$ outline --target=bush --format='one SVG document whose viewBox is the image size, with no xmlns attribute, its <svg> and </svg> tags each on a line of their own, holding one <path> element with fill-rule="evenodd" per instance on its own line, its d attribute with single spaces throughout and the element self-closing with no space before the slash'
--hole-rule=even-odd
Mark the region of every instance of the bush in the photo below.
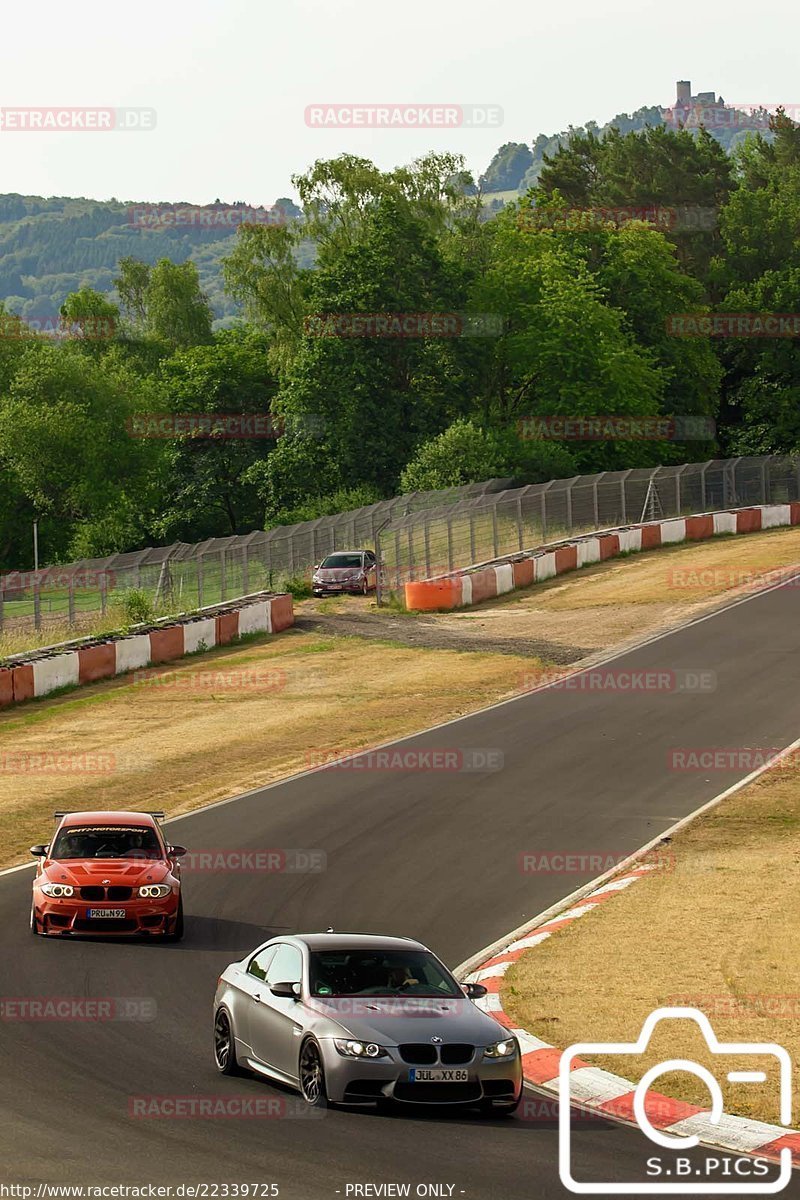
<svg viewBox="0 0 800 1200">
<path fill-rule="evenodd" d="M 122 610 L 126 625 L 147 624 L 154 620 L 155 613 L 152 599 L 148 593 L 142 589 L 131 588 L 122 592 L 118 598 L 118 602 Z"/>
<path fill-rule="evenodd" d="M 470 419 L 459 419 L 436 437 L 422 444 L 401 475 L 400 485 L 402 492 L 436 490 L 490 479 L 510 477 L 517 483 L 526 484 L 573 476 L 577 473 L 574 456 L 560 444 L 538 441 L 522 441 L 513 429 L 483 428 Z"/>
</svg>

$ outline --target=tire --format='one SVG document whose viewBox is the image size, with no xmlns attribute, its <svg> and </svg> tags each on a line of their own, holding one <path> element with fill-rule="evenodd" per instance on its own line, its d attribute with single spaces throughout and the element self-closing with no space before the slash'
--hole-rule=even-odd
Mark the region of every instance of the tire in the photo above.
<svg viewBox="0 0 800 1200">
<path fill-rule="evenodd" d="M 165 936 L 165 940 L 172 942 L 178 942 L 183 938 L 184 932 L 184 916 L 183 912 L 182 895 L 179 899 L 179 904 L 175 920 L 175 925 L 173 930 Z"/>
<path fill-rule="evenodd" d="M 233 1076 L 241 1073 L 236 1059 L 234 1030 L 228 1013 L 223 1009 L 219 1009 L 215 1015 L 214 1026 L 214 1058 L 217 1069 L 222 1075 Z"/>
<path fill-rule="evenodd" d="M 301 1048 L 299 1062 L 299 1078 L 301 1094 L 308 1105 L 315 1108 L 328 1108 L 329 1104 L 321 1053 L 318 1044 L 312 1039 L 308 1039 Z"/>
</svg>

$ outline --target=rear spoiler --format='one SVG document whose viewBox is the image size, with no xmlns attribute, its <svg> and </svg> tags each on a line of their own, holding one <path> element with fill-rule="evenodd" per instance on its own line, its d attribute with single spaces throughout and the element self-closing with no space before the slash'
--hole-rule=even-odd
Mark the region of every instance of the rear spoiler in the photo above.
<svg viewBox="0 0 800 1200">
<path fill-rule="evenodd" d="M 157 820 L 161 820 L 165 819 L 165 812 L 161 811 L 143 810 L 144 815 L 149 815 Z M 74 813 L 82 810 L 66 810 L 64 811 L 56 811 L 52 814 L 54 819 L 61 819 Z"/>
</svg>

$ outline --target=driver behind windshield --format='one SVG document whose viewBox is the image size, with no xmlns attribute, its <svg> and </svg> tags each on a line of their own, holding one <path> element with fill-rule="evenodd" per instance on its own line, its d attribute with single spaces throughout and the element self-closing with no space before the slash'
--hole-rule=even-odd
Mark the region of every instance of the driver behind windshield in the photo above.
<svg viewBox="0 0 800 1200">
<path fill-rule="evenodd" d="M 165 857 L 156 833 L 152 827 L 131 827 L 127 826 L 89 827 L 65 827 L 59 832 L 51 851 L 51 858 L 59 860 L 99 858 L 159 859 Z"/>
<path fill-rule="evenodd" d="M 320 996 L 384 996 L 411 995 L 433 997 L 459 997 L 464 995 L 453 980 L 447 976 L 432 955 L 419 951 L 401 952 L 347 951 L 329 952 L 320 951 L 311 953 L 310 972 L 312 994 Z"/>
</svg>

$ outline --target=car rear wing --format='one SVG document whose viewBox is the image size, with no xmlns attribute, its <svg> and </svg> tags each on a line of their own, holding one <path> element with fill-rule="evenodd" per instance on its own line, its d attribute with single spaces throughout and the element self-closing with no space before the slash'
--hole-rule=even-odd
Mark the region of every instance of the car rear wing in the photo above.
<svg viewBox="0 0 800 1200">
<path fill-rule="evenodd" d="M 141 810 L 144 815 L 149 815 L 157 820 L 164 820 L 166 815 L 164 811 Z M 61 819 L 76 812 L 82 811 L 84 810 L 68 810 L 62 811 L 58 810 L 53 813 L 53 819 Z"/>
</svg>

